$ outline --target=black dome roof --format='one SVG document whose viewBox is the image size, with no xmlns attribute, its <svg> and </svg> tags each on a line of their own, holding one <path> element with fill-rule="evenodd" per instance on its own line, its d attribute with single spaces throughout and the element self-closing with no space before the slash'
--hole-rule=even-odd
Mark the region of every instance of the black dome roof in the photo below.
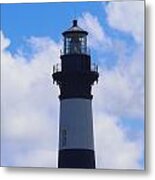
<svg viewBox="0 0 155 180">
<path fill-rule="evenodd" d="M 88 33 L 88 32 L 79 27 L 77 23 L 77 20 L 73 20 L 73 24 L 71 28 L 70 28 L 66 31 L 65 31 L 61 34 L 65 35 L 73 33 L 79 33 L 87 35 Z"/>
</svg>

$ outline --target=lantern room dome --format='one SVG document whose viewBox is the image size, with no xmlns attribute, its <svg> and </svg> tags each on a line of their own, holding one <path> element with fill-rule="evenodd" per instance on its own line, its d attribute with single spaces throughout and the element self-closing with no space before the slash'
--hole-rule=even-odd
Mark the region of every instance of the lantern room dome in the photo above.
<svg viewBox="0 0 155 180">
<path fill-rule="evenodd" d="M 72 27 L 71 27 L 67 30 L 62 33 L 64 36 L 67 35 L 74 33 L 84 34 L 87 35 L 88 33 L 88 32 L 84 30 L 80 27 L 78 25 L 77 20 L 73 20 L 73 24 Z"/>
</svg>

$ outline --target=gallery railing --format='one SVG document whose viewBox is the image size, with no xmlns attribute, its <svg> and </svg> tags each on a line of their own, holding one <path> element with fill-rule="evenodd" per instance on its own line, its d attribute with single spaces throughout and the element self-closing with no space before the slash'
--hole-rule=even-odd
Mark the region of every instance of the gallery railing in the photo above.
<svg viewBox="0 0 155 180">
<path fill-rule="evenodd" d="M 53 65 L 53 73 L 61 72 L 62 70 L 61 64 L 57 63 L 58 64 Z M 91 66 L 90 70 L 94 72 L 98 72 L 98 65 L 94 63 L 92 63 Z"/>
</svg>

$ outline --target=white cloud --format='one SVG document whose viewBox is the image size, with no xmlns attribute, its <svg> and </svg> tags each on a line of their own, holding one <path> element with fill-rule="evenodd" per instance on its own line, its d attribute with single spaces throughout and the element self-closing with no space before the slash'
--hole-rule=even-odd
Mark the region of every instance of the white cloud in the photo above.
<svg viewBox="0 0 155 180">
<path fill-rule="evenodd" d="M 57 153 L 54 151 L 44 149 L 40 149 L 40 150 L 29 151 L 27 154 L 26 152 L 24 158 L 23 155 L 20 151 L 18 152 L 17 150 L 16 158 L 14 160 L 14 166 L 25 167 L 56 167 L 57 161 Z"/>
<path fill-rule="evenodd" d="M 22 160 L 23 158 L 23 165 L 27 166 L 27 160 L 24 153 L 23 148 L 23 143 L 27 149 L 28 159 L 32 162 L 35 157 L 34 153 L 45 152 L 48 145 L 48 152 L 45 158 L 43 165 L 48 165 L 51 159 L 50 156 L 56 159 L 56 153 L 58 138 L 57 134 L 59 102 L 57 98 L 58 95 L 56 87 L 52 85 L 52 79 L 51 74 L 52 66 L 59 58 L 59 46 L 55 42 L 48 38 L 35 38 L 33 37 L 29 39 L 29 43 L 32 43 L 33 47 L 35 47 L 36 52 L 29 63 L 26 58 L 21 54 L 16 54 L 13 56 L 10 52 L 5 49 L 9 44 L 9 40 L 1 34 L 2 39 L 1 44 L 2 44 L 1 59 L 1 81 L 2 89 L 1 87 L 2 105 L 1 109 L 2 121 L 2 136 L 4 144 L 7 142 L 12 142 L 12 152 L 16 146 L 20 147 L 18 150 L 19 153 L 15 152 L 16 156 L 16 159 L 19 159 L 18 154 Z M 36 163 L 42 161 L 43 156 L 40 156 L 41 160 L 39 160 L 39 156 L 36 155 L 37 160 L 35 159 Z M 38 147 L 37 151 L 34 151 L 33 146 L 31 147 L 32 142 Z M 11 156 L 15 156 L 13 154 L 9 154 L 8 159 Z M 5 153 L 5 144 L 3 150 L 2 153 Z M 39 51 L 40 48 L 43 51 Z M 51 152 L 55 152 L 55 155 Z M 57 165 L 55 163 L 54 167 Z M 32 161 L 29 159 L 32 158 Z"/>
<path fill-rule="evenodd" d="M 143 52 L 139 48 L 131 58 L 130 56 L 130 61 L 126 59 L 122 58 L 116 67 L 110 70 L 105 68 L 101 70 L 100 71 L 99 83 L 96 88 L 95 86 L 94 93 L 96 96 L 95 102 L 98 107 L 99 107 L 106 112 L 120 117 L 124 117 L 126 116 L 131 118 L 142 119 L 144 118 L 144 61 Z"/>
<path fill-rule="evenodd" d="M 135 39 L 138 43 L 143 43 L 144 37 L 144 1 L 133 1 L 115 2 L 113 1 L 108 4 L 106 9 L 107 15 L 107 19 L 109 23 L 110 26 L 119 30 L 126 32 L 131 33 Z"/>
<path fill-rule="evenodd" d="M 118 117 L 112 116 L 108 114 L 103 113 L 99 112 L 101 113 L 94 113 L 95 119 L 96 144 L 96 150 L 97 148 L 96 155 L 98 168 L 113 169 L 139 169 L 140 167 L 138 162 L 141 157 L 142 153 L 142 149 L 141 146 L 142 146 L 138 140 L 134 140 L 133 142 L 128 140 L 128 138 L 126 135 L 126 129 L 122 128 L 119 124 L 119 120 Z"/>
<path fill-rule="evenodd" d="M 10 45 L 10 40 L 4 37 L 3 33 L 1 32 L 0 31 L 1 44 L 1 51 L 2 51 Z"/>
<path fill-rule="evenodd" d="M 139 119 L 143 124 L 144 116 L 144 82 L 143 53 L 139 48 L 134 55 L 130 58 L 130 62 L 127 57 L 119 56 L 122 57 L 116 67 L 112 69 L 100 68 L 99 73 L 100 71 L 99 83 L 93 87 L 93 92 L 94 96 L 93 105 L 95 131 L 96 149 L 97 164 L 98 168 L 117 169 L 138 169 L 144 168 L 138 163 L 143 156 L 144 139 L 142 130 L 133 131 L 127 126 L 122 126 L 122 122 L 121 118 L 124 117 L 128 119 L 127 122 L 133 119 Z M 129 137 L 128 130 L 131 131 L 132 135 L 135 138 L 131 140 Z M 124 118 L 123 121 L 126 121 Z M 136 133 L 136 135 L 133 134 Z"/>
</svg>

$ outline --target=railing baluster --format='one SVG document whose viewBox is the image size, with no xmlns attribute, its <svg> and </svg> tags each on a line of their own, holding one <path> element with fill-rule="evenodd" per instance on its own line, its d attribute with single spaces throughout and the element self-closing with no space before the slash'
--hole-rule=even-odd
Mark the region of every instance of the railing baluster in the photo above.
<svg viewBox="0 0 155 180">
<path fill-rule="evenodd" d="M 57 63 L 58 64 L 53 65 L 53 73 L 60 72 L 61 70 L 61 64 Z"/>
</svg>

